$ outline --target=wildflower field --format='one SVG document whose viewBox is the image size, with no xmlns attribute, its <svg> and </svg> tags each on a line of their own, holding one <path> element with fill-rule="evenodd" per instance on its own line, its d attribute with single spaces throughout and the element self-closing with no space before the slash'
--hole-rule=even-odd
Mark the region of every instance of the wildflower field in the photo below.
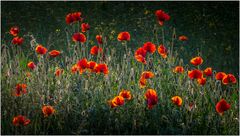
<svg viewBox="0 0 240 136">
<path fill-rule="evenodd" d="M 170 22 L 174 19 L 170 11 L 163 9 L 159 6 L 156 10 L 146 10 L 139 19 L 143 31 L 136 33 L 132 30 L 122 29 L 117 30 L 111 25 L 101 25 L 101 21 L 95 20 L 100 24 L 95 26 L 88 22 L 88 15 L 80 10 L 68 11 L 60 20 L 65 29 L 56 29 L 49 37 L 41 38 L 33 33 L 22 29 L 18 22 L 2 31 L 1 50 L 1 134 L 86 134 L 188 134 L 224 134 L 239 135 L 239 73 L 226 71 L 216 67 L 224 55 L 214 63 L 209 64 L 208 58 L 201 53 L 209 51 L 202 48 L 194 49 L 190 52 L 186 49 L 191 38 L 189 33 L 181 34 L 177 32 L 177 25 L 171 26 Z M 234 62 L 238 62 L 238 58 L 232 58 Z M 127 11 L 122 15 L 127 18 Z M 240 64 L 234 63 L 235 69 Z M 37 28 L 41 31 L 48 28 Z M 183 57 L 188 54 L 192 56 Z M 134 42 L 135 47 L 131 46 Z"/>
</svg>

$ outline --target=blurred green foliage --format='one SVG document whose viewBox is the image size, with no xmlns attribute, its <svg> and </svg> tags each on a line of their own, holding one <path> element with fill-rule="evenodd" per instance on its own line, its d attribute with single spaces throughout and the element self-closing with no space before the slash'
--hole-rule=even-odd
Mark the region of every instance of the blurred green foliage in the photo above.
<svg viewBox="0 0 240 136">
<path fill-rule="evenodd" d="M 63 2 L 2 2 L 2 23 L 1 21 L 2 29 L 2 39 L 8 39 L 5 33 L 9 30 L 11 26 L 15 25 L 19 26 L 21 30 L 21 34 L 25 34 L 32 31 L 39 43 L 48 44 L 49 37 L 51 34 L 66 37 L 64 32 L 66 28 L 65 17 L 69 12 L 81 11 L 86 22 L 91 25 L 90 35 L 91 40 L 95 42 L 91 44 L 96 44 L 94 34 L 102 32 L 101 28 L 104 28 L 104 34 L 109 36 L 109 38 L 116 38 L 119 31 L 128 31 L 131 33 L 132 39 L 129 46 L 135 49 L 147 41 L 151 41 L 153 39 L 146 39 L 149 35 L 153 35 L 153 29 L 155 25 L 158 27 L 154 13 L 157 9 L 162 9 L 171 15 L 171 20 L 165 24 L 165 30 L 169 35 L 165 37 L 170 39 L 173 26 L 176 28 L 177 36 L 182 35 L 182 34 L 188 36 L 190 40 L 182 47 L 178 45 L 175 46 L 174 50 L 178 51 L 185 64 L 188 64 L 190 59 L 198 54 L 199 50 L 200 51 L 205 61 L 203 67 L 211 66 L 214 69 L 218 71 L 224 71 L 228 73 L 232 73 L 239 75 L 238 71 L 239 69 L 239 42 L 239 6 L 238 2 L 165 2 L 105 2 L 70 2 L 67 1 Z M 62 42 L 57 40 L 54 44 L 53 48 L 62 49 L 66 45 Z M 26 48 L 29 44 L 25 44 Z M 108 45 L 112 47 L 116 45 Z"/>
</svg>

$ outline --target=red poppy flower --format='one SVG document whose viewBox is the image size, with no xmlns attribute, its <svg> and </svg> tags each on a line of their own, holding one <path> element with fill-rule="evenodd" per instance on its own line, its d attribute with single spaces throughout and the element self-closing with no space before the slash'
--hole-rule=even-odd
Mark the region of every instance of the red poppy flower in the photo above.
<svg viewBox="0 0 240 136">
<path fill-rule="evenodd" d="M 196 66 L 201 65 L 203 63 L 203 59 L 202 58 L 198 56 L 199 57 L 192 58 L 190 61 L 190 63 Z"/>
<path fill-rule="evenodd" d="M 155 13 L 155 14 L 160 25 L 162 26 L 164 22 L 169 20 L 170 18 L 170 16 L 162 10 L 157 10 Z"/>
<path fill-rule="evenodd" d="M 147 83 L 147 80 L 145 78 L 141 77 L 139 81 L 139 84 L 140 88 L 145 88 Z"/>
<path fill-rule="evenodd" d="M 171 98 L 171 99 L 173 103 L 174 104 L 180 107 L 182 104 L 182 98 L 179 96 L 175 96 Z"/>
<path fill-rule="evenodd" d="M 44 117 L 47 117 L 55 113 L 55 109 L 51 106 L 43 106 L 42 109 L 42 111 L 44 115 Z"/>
<path fill-rule="evenodd" d="M 36 67 L 37 66 L 33 63 L 35 62 L 30 61 L 32 62 L 30 62 L 27 64 L 28 68 L 32 69 L 33 71 Z"/>
<path fill-rule="evenodd" d="M 143 49 L 152 54 L 156 51 L 156 45 L 150 42 L 146 42 L 145 44 L 144 42 Z"/>
<path fill-rule="evenodd" d="M 88 68 L 88 62 L 86 58 L 82 58 L 84 59 L 79 60 L 77 64 L 79 68 L 85 69 Z"/>
<path fill-rule="evenodd" d="M 188 39 L 189 38 L 183 35 L 181 36 L 179 36 L 179 40 L 182 41 L 187 41 Z"/>
<path fill-rule="evenodd" d="M 117 36 L 118 41 L 130 41 L 130 36 L 129 32 L 122 32 L 118 34 L 118 38 Z"/>
<path fill-rule="evenodd" d="M 117 105 L 113 102 L 113 98 L 112 100 L 109 100 L 108 103 L 112 109 L 113 108 L 114 108 L 118 106 L 119 105 Z"/>
<path fill-rule="evenodd" d="M 113 99 L 113 103 L 119 106 L 125 105 L 124 104 L 124 98 L 121 96 L 117 96 Z"/>
<path fill-rule="evenodd" d="M 46 50 L 48 49 L 39 44 L 36 48 L 37 49 L 35 49 L 37 53 L 42 55 L 46 54 L 48 50 Z"/>
<path fill-rule="evenodd" d="M 69 24 L 79 21 L 82 21 L 81 14 L 81 12 L 76 12 L 74 13 L 69 13 L 66 17 L 66 23 Z"/>
<path fill-rule="evenodd" d="M 87 39 L 86 36 L 82 33 L 74 33 L 72 37 L 72 39 L 74 42 L 78 42 L 85 43 Z"/>
<path fill-rule="evenodd" d="M 147 53 L 147 51 L 142 47 L 138 48 L 135 52 L 135 56 L 141 55 L 141 56 L 145 58 Z"/>
<path fill-rule="evenodd" d="M 124 98 L 121 96 L 117 96 L 113 98 L 113 99 L 109 101 L 109 103 L 112 109 L 113 108 L 119 106 L 125 105 L 124 104 Z"/>
<path fill-rule="evenodd" d="M 73 23 L 75 19 L 74 18 L 72 14 L 73 13 L 69 13 L 66 17 L 66 23 L 69 24 Z"/>
<path fill-rule="evenodd" d="M 73 13 L 72 14 L 72 15 L 74 19 L 74 21 L 78 22 L 76 21 L 82 21 L 81 15 L 83 14 L 80 12 L 75 12 Z"/>
<path fill-rule="evenodd" d="M 19 45 L 21 45 L 23 43 L 24 39 L 20 37 L 14 37 L 12 40 L 12 44 Z"/>
<path fill-rule="evenodd" d="M 142 64 L 146 64 L 146 60 L 145 57 L 144 57 L 141 55 L 135 55 L 135 59 L 139 62 L 144 63 Z"/>
<path fill-rule="evenodd" d="M 204 77 L 203 76 L 202 72 L 200 70 L 196 69 L 194 70 L 188 71 L 188 75 L 190 79 L 196 79 Z"/>
<path fill-rule="evenodd" d="M 72 40 L 75 42 L 79 42 L 83 43 L 86 42 L 86 36 L 82 33 L 74 33 L 72 37 Z"/>
<path fill-rule="evenodd" d="M 95 46 L 93 46 L 90 51 L 90 54 L 94 55 L 98 55 L 98 53 L 101 53 L 103 51 L 101 47 Z"/>
<path fill-rule="evenodd" d="M 147 104 L 148 108 L 151 109 L 152 109 L 154 105 L 156 105 L 158 101 L 158 97 L 156 91 L 152 89 L 148 89 L 146 93 L 145 92 L 145 97 Z"/>
<path fill-rule="evenodd" d="M 96 35 L 96 39 L 98 43 L 99 44 L 103 44 L 102 37 L 101 35 Z"/>
<path fill-rule="evenodd" d="M 56 50 L 53 50 L 49 52 L 49 54 L 51 57 L 55 57 L 59 55 L 60 55 L 60 51 Z"/>
<path fill-rule="evenodd" d="M 90 29 L 90 25 L 87 23 L 83 23 L 81 24 L 82 32 L 85 32 L 89 30 Z"/>
<path fill-rule="evenodd" d="M 92 72 L 96 72 L 96 67 L 98 64 L 97 63 L 93 61 L 89 61 L 88 64 L 88 69 Z"/>
<path fill-rule="evenodd" d="M 184 68 L 181 66 L 176 66 L 173 70 L 174 73 L 183 73 L 184 72 Z"/>
<path fill-rule="evenodd" d="M 132 96 L 130 92 L 131 91 L 126 90 L 122 90 L 119 94 L 119 96 L 121 96 L 126 99 L 129 100 L 131 100 Z"/>
<path fill-rule="evenodd" d="M 154 77 L 154 73 L 153 73 L 150 71 L 144 71 L 141 75 L 141 77 L 139 81 L 140 88 L 142 88 L 146 87 L 147 81 L 146 79 L 153 78 Z"/>
<path fill-rule="evenodd" d="M 167 58 L 167 50 L 165 46 L 161 44 L 158 48 L 158 52 L 163 58 Z"/>
<path fill-rule="evenodd" d="M 10 34 L 14 36 L 17 36 L 19 32 L 19 27 L 15 26 L 13 27 L 11 27 L 10 30 Z"/>
<path fill-rule="evenodd" d="M 106 75 L 109 73 L 108 68 L 106 64 L 98 64 L 95 69 L 97 73 L 104 73 Z"/>
<path fill-rule="evenodd" d="M 222 80 L 222 83 L 225 85 L 232 83 L 235 84 L 237 81 L 234 75 L 232 74 L 228 74 L 224 76 Z"/>
<path fill-rule="evenodd" d="M 78 66 L 79 65 L 75 64 L 71 67 L 71 71 L 74 75 L 78 70 Z"/>
<path fill-rule="evenodd" d="M 145 59 L 147 53 L 146 49 L 145 51 L 143 47 L 141 47 L 139 48 L 135 51 L 135 59 L 139 62 L 144 63 L 142 64 L 146 64 L 146 60 Z"/>
<path fill-rule="evenodd" d="M 222 80 L 223 78 L 226 74 L 227 73 L 222 72 L 218 72 L 215 76 L 216 80 Z"/>
<path fill-rule="evenodd" d="M 141 75 L 141 77 L 146 79 L 153 78 L 154 77 L 154 73 L 150 71 L 144 71 Z"/>
<path fill-rule="evenodd" d="M 14 117 L 12 122 L 14 126 L 18 126 L 22 125 L 25 126 L 29 124 L 31 122 L 29 118 L 28 120 L 26 117 L 27 116 L 19 115 L 15 117 Z"/>
<path fill-rule="evenodd" d="M 26 94 L 27 92 L 27 85 L 25 84 L 17 84 L 15 88 L 15 96 L 19 96 L 22 94 L 20 93 Z"/>
<path fill-rule="evenodd" d="M 63 72 L 65 70 L 58 68 L 55 72 L 55 76 L 60 76 Z"/>
<path fill-rule="evenodd" d="M 209 67 L 204 70 L 204 74 L 207 76 L 212 76 L 213 75 L 212 70 L 212 69 L 213 68 Z"/>
<path fill-rule="evenodd" d="M 198 78 L 197 80 L 198 84 L 203 85 L 205 85 L 206 81 L 206 78 L 201 77 L 203 78 Z"/>
<path fill-rule="evenodd" d="M 84 59 L 79 60 L 77 64 L 79 69 L 80 74 L 82 74 L 85 70 L 86 69 L 88 68 L 88 62 L 86 58 L 82 58 Z"/>
<path fill-rule="evenodd" d="M 230 109 L 231 105 L 227 103 L 224 99 L 221 99 L 216 105 L 216 110 L 220 115 L 224 115 L 222 114 L 229 109 Z"/>
</svg>

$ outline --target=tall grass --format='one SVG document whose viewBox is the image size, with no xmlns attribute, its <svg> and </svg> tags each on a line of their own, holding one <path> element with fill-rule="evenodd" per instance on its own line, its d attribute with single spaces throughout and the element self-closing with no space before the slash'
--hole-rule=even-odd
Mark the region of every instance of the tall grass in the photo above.
<svg viewBox="0 0 240 136">
<path fill-rule="evenodd" d="M 238 84 L 225 86 L 219 81 L 215 80 L 215 70 L 213 77 L 208 77 L 205 85 L 201 86 L 194 81 L 189 79 L 186 72 L 196 67 L 188 64 L 183 64 L 183 60 L 177 57 L 182 52 L 175 52 L 173 49 L 175 43 L 179 42 L 176 37 L 175 30 L 170 30 L 166 27 L 154 26 L 153 35 L 148 37 L 150 41 L 158 45 L 162 43 L 169 49 L 168 56 L 165 60 L 156 52 L 152 55 L 147 56 L 148 65 L 143 65 L 135 60 L 133 51 L 128 43 L 116 42 L 116 38 L 105 39 L 108 34 L 102 29 L 101 33 L 104 38 L 104 44 L 100 46 L 103 48 L 106 60 L 101 60 L 101 56 L 93 56 L 89 54 L 92 40 L 90 34 L 93 29 L 84 34 L 87 36 L 87 43 L 81 44 L 72 42 L 71 35 L 75 32 L 80 31 L 79 22 L 71 26 L 67 26 L 65 32 L 66 36 L 65 40 L 55 37 L 50 37 L 49 42 L 45 45 L 48 49 L 52 49 L 51 45 L 59 40 L 63 40 L 67 50 L 56 58 L 51 58 L 47 55 L 41 56 L 35 53 L 35 48 L 38 43 L 33 34 L 28 34 L 24 35 L 25 43 L 29 48 L 24 51 L 21 46 L 12 45 L 6 41 L 2 41 L 1 56 L 1 95 L 2 101 L 1 110 L 1 133 L 4 134 L 239 134 L 239 121 Z M 88 72 L 81 74 L 71 74 L 71 67 L 80 59 L 85 58 L 98 62 L 103 62 L 107 64 L 109 69 L 109 73 L 107 76 Z M 119 93 L 123 89 L 130 90 L 133 96 L 132 100 L 128 101 L 122 106 L 114 108 L 110 107 L 107 102 Z M 158 103 L 151 111 L 147 108 L 144 94 L 148 88 L 156 89 L 158 96 Z M 146 88 L 142 89 L 139 86 L 139 81 L 142 71 L 152 71 L 155 75 L 154 79 L 149 80 Z M 232 107 L 221 116 L 216 112 L 215 105 L 222 98 L 226 99 Z M 26 116 L 32 121 L 28 126 L 13 126 L 12 121 L 13 117 L 20 114 Z M 19 97 L 13 96 L 14 88 L 17 83 L 23 83 L 27 84 L 27 93 Z M 41 109 L 43 105 L 51 105 L 56 109 L 56 113 L 48 117 L 44 117 Z M 179 95 L 183 100 L 183 104 L 180 108 L 171 102 L 171 96 Z M 185 72 L 181 74 L 172 73 L 172 69 L 178 65 L 184 66 Z M 27 65 L 28 61 L 34 61 L 37 65 L 36 70 L 28 70 Z M 57 78 L 54 74 L 56 68 L 60 68 L 64 69 L 64 73 Z M 166 39 L 165 30 L 169 33 L 172 38 Z M 25 72 L 30 72 L 31 76 L 27 77 Z M 117 43 L 118 48 L 113 47 Z M 200 66 L 199 69 L 203 70 L 204 68 Z M 192 108 L 188 105 L 193 104 Z M 130 39 L 134 39 L 133 35 Z"/>
</svg>

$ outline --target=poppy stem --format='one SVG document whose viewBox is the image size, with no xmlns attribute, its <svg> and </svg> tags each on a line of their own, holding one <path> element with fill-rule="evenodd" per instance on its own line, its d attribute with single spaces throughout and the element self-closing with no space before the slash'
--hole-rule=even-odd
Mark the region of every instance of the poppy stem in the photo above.
<svg viewBox="0 0 240 136">
<path fill-rule="evenodd" d="M 83 43 L 81 43 L 83 54 L 82 58 L 83 57 L 87 57 L 85 55 L 85 48 Z"/>
<path fill-rule="evenodd" d="M 158 33 L 157 29 L 158 30 L 156 26 L 155 24 L 153 32 L 155 34 L 157 42 L 157 46 L 158 45 L 160 44 L 158 38 L 157 33 Z"/>
<path fill-rule="evenodd" d="M 162 27 L 162 44 L 165 45 L 164 42 L 164 29 L 162 25 L 161 29 Z"/>
<path fill-rule="evenodd" d="M 175 28 L 173 28 L 172 43 L 171 46 L 171 58 L 173 58 L 173 49 L 174 41 L 174 37 L 176 33 Z"/>
<path fill-rule="evenodd" d="M 89 31 L 87 31 L 87 35 L 86 48 L 86 56 L 87 54 L 86 58 L 88 58 L 88 49 L 89 39 L 88 41 L 89 35 Z"/>
<path fill-rule="evenodd" d="M 65 30 L 67 42 L 68 53 L 71 55 L 70 51 L 72 51 L 70 49 L 71 45 L 69 37 L 69 33 L 67 27 Z"/>
<path fill-rule="evenodd" d="M 126 54 L 127 56 L 128 54 L 127 43 L 128 42 L 124 43 Z"/>
<path fill-rule="evenodd" d="M 73 59 L 75 62 L 77 58 L 75 57 L 79 54 L 77 54 L 78 48 L 78 43 L 76 43 L 74 47 L 74 52 Z M 81 55 L 80 53 L 79 55 Z"/>
</svg>

